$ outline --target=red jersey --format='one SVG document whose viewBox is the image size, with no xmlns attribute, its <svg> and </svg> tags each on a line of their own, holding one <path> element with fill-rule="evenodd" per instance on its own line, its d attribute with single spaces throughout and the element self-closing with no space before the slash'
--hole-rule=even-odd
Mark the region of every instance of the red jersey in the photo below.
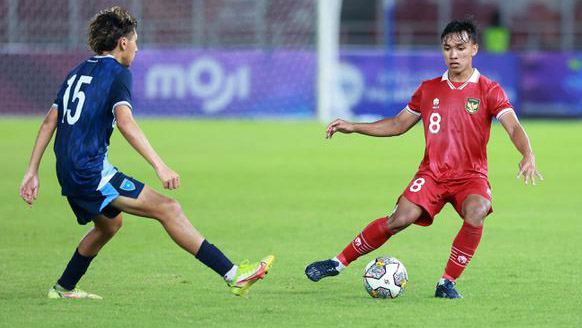
<svg viewBox="0 0 582 328">
<path fill-rule="evenodd" d="M 425 134 L 425 154 L 419 168 L 419 173 L 425 173 L 440 181 L 478 177 L 487 177 L 488 173 L 486 148 L 490 135 L 491 122 L 493 117 L 499 118 L 506 113 L 513 112 L 512 106 L 509 102 L 505 93 L 498 83 L 492 81 L 480 74 L 475 68 L 473 73 L 468 81 L 461 85 L 456 86 L 448 78 L 448 71 L 440 77 L 425 81 L 419 86 L 405 110 L 422 118 Z"/>
</svg>

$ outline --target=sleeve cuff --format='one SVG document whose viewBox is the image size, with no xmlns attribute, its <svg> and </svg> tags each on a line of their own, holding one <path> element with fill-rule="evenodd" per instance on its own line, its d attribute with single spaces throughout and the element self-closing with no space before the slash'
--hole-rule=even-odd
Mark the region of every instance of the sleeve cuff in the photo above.
<svg viewBox="0 0 582 328">
<path fill-rule="evenodd" d="M 404 109 L 405 110 L 410 113 L 416 116 L 421 116 L 421 114 L 420 113 L 413 110 L 407 105 Z"/>
<path fill-rule="evenodd" d="M 514 112 L 513 108 L 507 108 L 505 109 L 504 109 L 498 112 L 498 114 L 496 116 L 497 120 L 499 120 L 501 116 L 502 116 L 508 113 L 513 112 Z"/>
<path fill-rule="evenodd" d="M 131 104 L 127 101 L 120 101 L 116 103 L 112 106 L 112 110 L 114 114 L 114 112 L 116 107 L 121 105 L 125 105 L 128 106 L 133 112 L 133 108 Z"/>
</svg>

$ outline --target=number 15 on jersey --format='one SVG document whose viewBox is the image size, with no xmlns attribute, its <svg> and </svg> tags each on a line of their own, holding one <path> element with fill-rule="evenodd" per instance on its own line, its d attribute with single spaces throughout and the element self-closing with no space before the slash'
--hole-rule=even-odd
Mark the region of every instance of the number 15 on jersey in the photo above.
<svg viewBox="0 0 582 328">
<path fill-rule="evenodd" d="M 69 109 L 69 103 L 70 93 L 74 83 L 77 75 L 73 75 L 67 81 L 67 88 L 63 96 L 63 115 L 62 124 L 66 120 L 69 125 L 74 125 L 79 119 L 82 112 L 83 106 L 86 98 L 85 93 L 81 90 L 82 84 L 90 84 L 93 78 L 91 76 L 81 75 L 75 86 L 71 102 L 78 100 L 75 110 L 74 114 L 71 114 L 71 109 Z"/>
</svg>

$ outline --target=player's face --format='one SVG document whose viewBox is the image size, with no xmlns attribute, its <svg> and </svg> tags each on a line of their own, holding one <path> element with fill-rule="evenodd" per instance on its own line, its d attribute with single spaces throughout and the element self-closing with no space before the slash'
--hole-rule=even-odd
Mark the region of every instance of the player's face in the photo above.
<svg viewBox="0 0 582 328">
<path fill-rule="evenodd" d="M 463 33 L 453 33 L 445 36 L 442 43 L 442 50 L 444 59 L 449 71 L 453 75 L 461 75 L 466 72 L 472 71 L 472 57 L 477 54 L 478 46 L 470 38 L 466 31 L 461 32 Z"/>
<path fill-rule="evenodd" d="M 132 63 L 138 50 L 137 41 L 138 36 L 136 31 L 135 31 L 126 37 L 127 41 L 125 43 L 125 48 L 123 52 L 122 60 L 122 64 L 128 67 L 132 64 Z"/>
</svg>

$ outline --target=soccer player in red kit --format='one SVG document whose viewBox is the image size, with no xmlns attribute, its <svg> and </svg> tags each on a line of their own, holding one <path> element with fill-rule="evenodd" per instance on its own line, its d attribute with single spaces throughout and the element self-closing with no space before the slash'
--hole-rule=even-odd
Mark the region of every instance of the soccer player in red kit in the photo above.
<svg viewBox="0 0 582 328">
<path fill-rule="evenodd" d="M 436 287 L 435 296 L 445 298 L 462 298 L 455 288 L 456 281 L 470 261 L 481 239 L 484 219 L 491 211 L 491 192 L 488 177 L 486 146 L 490 136 L 491 121 L 494 117 L 502 124 L 516 148 L 524 157 L 519 163 L 518 178 L 523 176 L 526 184 L 530 182 L 534 185 L 536 177 L 543 180 L 535 165 L 535 158 L 528 138 L 503 90 L 499 84 L 488 79 L 472 66 L 472 58 L 478 53 L 477 32 L 474 24 L 471 20 L 454 21 L 446 26 L 441 36 L 442 53 L 448 69 L 442 76 L 422 83 L 416 91 L 408 104 L 397 116 L 370 123 L 353 123 L 338 119 L 328 125 L 327 138 L 331 138 L 335 132 L 356 133 L 380 137 L 396 136 L 405 133 L 422 118 L 425 135 L 425 154 L 418 171 L 397 202 L 396 208 L 392 214 L 373 221 L 338 255 L 332 259 L 311 263 L 304 272 L 311 281 L 318 281 L 325 277 L 337 275 L 354 260 L 380 247 L 392 236 L 413 223 L 424 226 L 431 225 L 434 217 L 447 202 L 451 203 L 464 222 L 452 245 L 450 256 L 442 277 Z"/>
</svg>

